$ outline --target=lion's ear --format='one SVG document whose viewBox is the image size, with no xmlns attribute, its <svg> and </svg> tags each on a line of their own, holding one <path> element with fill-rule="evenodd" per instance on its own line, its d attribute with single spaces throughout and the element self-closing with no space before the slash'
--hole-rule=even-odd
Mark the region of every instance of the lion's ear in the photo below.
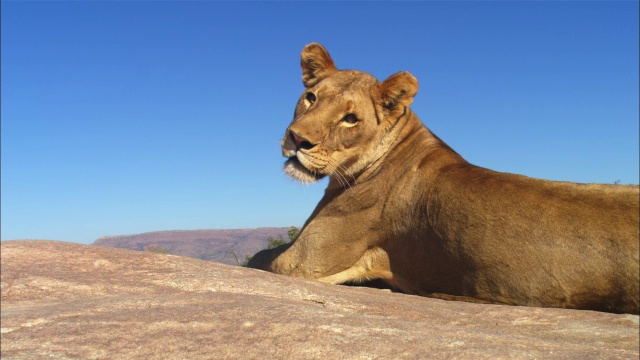
<svg viewBox="0 0 640 360">
<path fill-rule="evenodd" d="M 400 72 L 391 76 L 379 85 L 379 88 L 382 99 L 382 106 L 391 111 L 399 106 L 405 107 L 411 104 L 418 90 L 418 81 L 413 75 L 408 72 Z"/>
<path fill-rule="evenodd" d="M 326 49 L 321 45 L 317 43 L 311 43 L 304 47 L 301 54 L 301 64 L 303 75 L 302 77 L 304 86 L 308 88 L 313 86 L 323 79 L 329 76 L 337 70 L 332 59 Z"/>
</svg>

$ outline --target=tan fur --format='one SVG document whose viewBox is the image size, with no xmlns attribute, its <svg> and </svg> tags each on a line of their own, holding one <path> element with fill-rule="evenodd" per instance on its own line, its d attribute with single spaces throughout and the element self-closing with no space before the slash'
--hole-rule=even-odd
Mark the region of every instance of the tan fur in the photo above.
<svg viewBox="0 0 640 360">
<path fill-rule="evenodd" d="M 286 275 L 316 279 L 333 284 L 374 279 L 380 279 L 407 293 L 451 299 L 467 299 L 504 304 L 585 309 L 639 314 L 639 187 L 556 182 L 497 172 L 471 165 L 428 130 L 408 107 L 418 89 L 417 80 L 407 72 L 397 73 L 381 83 L 368 73 L 337 70 L 327 51 L 320 44 L 309 44 L 302 52 L 303 81 L 307 87 L 297 105 L 294 119 L 284 136 L 282 148 L 287 160 L 284 171 L 302 182 L 313 182 L 324 176 L 331 177 L 325 194 L 293 243 L 260 252 L 250 261 L 250 266 Z"/>
</svg>

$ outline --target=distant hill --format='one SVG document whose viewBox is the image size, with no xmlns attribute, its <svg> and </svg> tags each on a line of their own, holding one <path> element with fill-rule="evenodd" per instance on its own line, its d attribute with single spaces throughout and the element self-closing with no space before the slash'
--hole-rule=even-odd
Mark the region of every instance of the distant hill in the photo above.
<svg viewBox="0 0 640 360">
<path fill-rule="evenodd" d="M 183 230 L 161 231 L 138 234 L 100 237 L 92 245 L 144 251 L 150 246 L 166 248 L 170 254 L 186 256 L 233 265 L 238 265 L 244 261 L 246 255 L 250 256 L 267 247 L 268 238 L 281 236 L 285 239 L 288 239 L 287 231 L 291 228 L 280 228 L 233 229 L 219 230 Z"/>
</svg>

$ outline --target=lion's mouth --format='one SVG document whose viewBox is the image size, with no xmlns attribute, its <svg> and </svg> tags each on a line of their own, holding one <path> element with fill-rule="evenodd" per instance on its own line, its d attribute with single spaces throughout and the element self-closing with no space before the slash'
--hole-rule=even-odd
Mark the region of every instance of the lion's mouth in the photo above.
<svg viewBox="0 0 640 360">
<path fill-rule="evenodd" d="M 294 179 L 299 181 L 303 183 L 312 183 L 317 181 L 324 177 L 324 175 L 320 174 L 305 167 L 296 156 L 292 156 L 287 159 L 285 163 L 284 168 L 285 173 Z"/>
</svg>

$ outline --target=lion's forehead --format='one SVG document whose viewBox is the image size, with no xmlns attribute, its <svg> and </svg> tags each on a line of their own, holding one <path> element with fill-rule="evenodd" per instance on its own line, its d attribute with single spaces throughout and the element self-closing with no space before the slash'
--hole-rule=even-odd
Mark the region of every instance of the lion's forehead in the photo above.
<svg viewBox="0 0 640 360">
<path fill-rule="evenodd" d="M 316 87 L 320 93 L 325 93 L 326 96 L 342 96 L 349 95 L 354 96 L 363 95 L 368 96 L 370 89 L 378 84 L 377 79 L 370 74 L 365 72 L 350 70 L 343 70 L 320 82 Z"/>
</svg>

